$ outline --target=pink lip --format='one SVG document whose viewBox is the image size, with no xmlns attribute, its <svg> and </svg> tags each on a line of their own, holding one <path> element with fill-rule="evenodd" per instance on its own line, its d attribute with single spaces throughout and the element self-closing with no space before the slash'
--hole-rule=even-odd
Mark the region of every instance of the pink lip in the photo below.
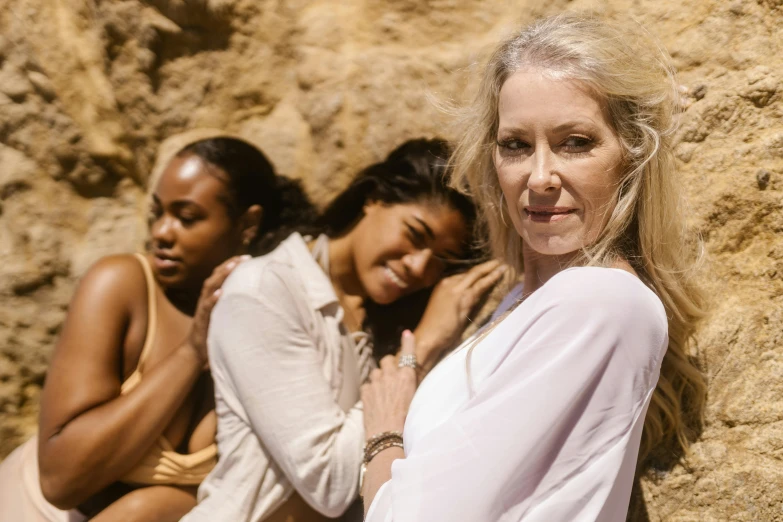
<svg viewBox="0 0 783 522">
<path fill-rule="evenodd" d="M 570 215 L 576 212 L 577 209 L 569 207 L 545 206 L 524 206 L 525 213 L 530 219 L 531 221 L 541 223 L 549 223 L 559 221 L 565 219 Z"/>
<path fill-rule="evenodd" d="M 154 264 L 156 268 L 160 271 L 169 271 L 176 268 L 183 263 L 181 261 L 179 258 L 170 255 L 163 252 L 155 251 L 157 252 L 153 252 L 154 258 Z"/>
</svg>

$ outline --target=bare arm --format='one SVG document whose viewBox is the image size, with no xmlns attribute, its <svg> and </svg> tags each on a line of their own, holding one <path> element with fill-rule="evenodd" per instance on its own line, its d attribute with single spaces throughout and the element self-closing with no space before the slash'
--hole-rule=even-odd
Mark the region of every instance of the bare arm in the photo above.
<svg viewBox="0 0 783 522">
<path fill-rule="evenodd" d="M 82 280 L 71 303 L 68 315 L 51 363 L 41 402 L 39 449 L 39 464 L 42 490 L 48 501 L 61 508 L 73 508 L 117 480 L 135 466 L 165 429 L 187 396 L 205 366 L 204 354 L 188 338 L 157 365 L 145 372 L 144 379 L 129 393 L 120 396 L 121 380 L 120 371 L 127 329 L 147 308 L 138 304 L 146 302 L 145 280 L 137 261 L 128 256 L 106 258 L 96 264 Z"/>
</svg>

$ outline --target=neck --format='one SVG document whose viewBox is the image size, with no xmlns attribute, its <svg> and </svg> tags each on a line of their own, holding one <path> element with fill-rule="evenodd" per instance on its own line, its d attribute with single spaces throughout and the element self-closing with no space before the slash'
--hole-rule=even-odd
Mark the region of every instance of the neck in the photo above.
<svg viewBox="0 0 783 522">
<path fill-rule="evenodd" d="M 164 293 L 169 302 L 182 313 L 189 316 L 194 316 L 200 294 L 200 289 L 190 289 L 164 288 Z"/>
<path fill-rule="evenodd" d="M 350 233 L 337 238 L 330 239 L 329 244 L 329 266 L 330 272 L 329 276 L 338 296 L 353 296 L 363 299 L 367 297 L 359 279 L 356 270 L 353 257 L 353 247 Z"/>
<path fill-rule="evenodd" d="M 569 266 L 575 254 L 571 253 L 560 256 L 551 256 L 539 254 L 528 247 L 527 244 L 523 244 L 524 282 L 524 292 L 527 296 L 540 288 L 550 279 L 555 275 Z"/>
</svg>

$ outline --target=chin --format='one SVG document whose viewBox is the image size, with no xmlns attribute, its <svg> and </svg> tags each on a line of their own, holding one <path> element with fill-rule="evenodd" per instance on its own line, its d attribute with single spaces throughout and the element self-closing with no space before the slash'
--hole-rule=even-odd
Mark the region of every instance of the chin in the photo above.
<svg viewBox="0 0 783 522">
<path fill-rule="evenodd" d="M 368 292 L 369 299 L 380 305 L 388 305 L 403 297 L 402 291 L 392 290 L 383 284 L 379 284 Z"/>
<path fill-rule="evenodd" d="M 584 247 L 580 242 L 564 240 L 563 238 L 553 237 L 535 238 L 533 241 L 523 238 L 529 249 L 542 256 L 562 256 L 574 253 Z"/>
</svg>

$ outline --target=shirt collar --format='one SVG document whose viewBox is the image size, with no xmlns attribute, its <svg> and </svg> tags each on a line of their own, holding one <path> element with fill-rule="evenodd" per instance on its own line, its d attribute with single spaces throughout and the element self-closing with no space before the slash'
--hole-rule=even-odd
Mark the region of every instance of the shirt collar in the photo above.
<svg viewBox="0 0 783 522">
<path fill-rule="evenodd" d="M 283 243 L 290 254 L 290 259 L 296 270 L 300 275 L 310 303 L 314 309 L 320 309 L 333 304 L 339 304 L 335 291 L 328 276 L 314 259 L 304 238 L 299 233 L 295 232 L 288 237 Z"/>
</svg>

